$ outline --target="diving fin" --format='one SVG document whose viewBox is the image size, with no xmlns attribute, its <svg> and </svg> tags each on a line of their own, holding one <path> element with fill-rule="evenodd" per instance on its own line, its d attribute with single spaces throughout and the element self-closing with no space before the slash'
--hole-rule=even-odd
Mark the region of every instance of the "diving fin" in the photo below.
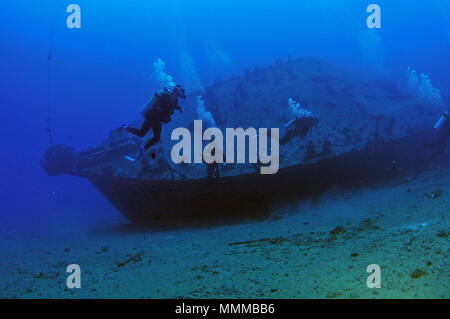
<svg viewBox="0 0 450 319">
<path fill-rule="evenodd" d="M 295 118 L 294 118 L 282 126 L 284 126 L 284 128 L 289 128 L 297 118 L 296 116 Z"/>
<path fill-rule="evenodd" d="M 117 129 L 112 132 L 109 138 L 108 143 L 109 144 L 113 143 L 117 137 L 120 133 L 121 132 L 127 128 L 129 126 L 125 123 L 124 123 Z"/>
<path fill-rule="evenodd" d="M 135 162 L 139 159 L 137 158 L 133 158 L 129 156 L 125 155 L 127 156 L 124 156 L 124 158 L 131 162 Z"/>
<path fill-rule="evenodd" d="M 143 148 L 141 145 L 139 154 L 137 158 L 133 158 L 129 156 L 125 155 L 124 158 L 133 163 L 134 162 L 138 161 L 143 157 L 144 153 L 144 146 Z"/>
</svg>

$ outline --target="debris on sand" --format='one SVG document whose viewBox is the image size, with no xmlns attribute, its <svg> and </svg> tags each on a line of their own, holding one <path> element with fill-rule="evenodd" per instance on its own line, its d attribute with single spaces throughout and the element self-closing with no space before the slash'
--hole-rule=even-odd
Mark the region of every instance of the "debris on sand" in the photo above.
<svg viewBox="0 0 450 319">
<path fill-rule="evenodd" d="M 109 250 L 109 246 L 102 246 L 100 250 L 96 252 L 98 253 L 96 254 L 107 253 Z"/>
<path fill-rule="evenodd" d="M 450 232 L 446 230 L 439 230 L 437 234 L 437 237 L 447 238 L 448 237 Z"/>
<path fill-rule="evenodd" d="M 401 226 L 398 230 L 398 231 L 400 234 L 404 234 L 410 232 L 414 232 L 419 230 L 430 225 L 426 222 L 422 223 L 420 223 L 407 225 Z"/>
<path fill-rule="evenodd" d="M 126 260 L 125 261 L 116 263 L 117 267 L 122 267 L 133 261 L 137 261 L 140 257 L 144 255 L 145 251 L 143 250 L 138 253 L 134 255 Z"/>
<path fill-rule="evenodd" d="M 273 238 L 265 238 L 254 240 L 245 241 L 237 242 L 233 242 L 228 244 L 229 246 L 242 245 L 247 245 L 256 244 L 264 242 L 268 242 L 273 245 L 278 244 L 280 244 L 287 240 L 286 238 L 282 237 L 275 237 Z"/>
<path fill-rule="evenodd" d="M 431 192 L 427 193 L 424 194 L 424 196 L 428 199 L 436 199 L 441 197 L 443 193 L 444 192 L 440 189 L 438 189 Z"/>
<path fill-rule="evenodd" d="M 337 226 L 332 230 L 330 232 L 331 235 L 337 235 L 345 233 L 346 231 L 344 227 L 340 225 Z"/>
<path fill-rule="evenodd" d="M 269 238 L 264 238 L 262 239 L 252 240 L 246 241 L 234 242 L 227 244 L 230 246 L 241 245 L 245 245 L 257 243 L 262 242 L 268 241 L 271 239 Z"/>
<path fill-rule="evenodd" d="M 416 269 L 411 275 L 412 278 L 416 279 L 428 274 L 428 273 L 423 270 L 419 269 Z"/>
</svg>

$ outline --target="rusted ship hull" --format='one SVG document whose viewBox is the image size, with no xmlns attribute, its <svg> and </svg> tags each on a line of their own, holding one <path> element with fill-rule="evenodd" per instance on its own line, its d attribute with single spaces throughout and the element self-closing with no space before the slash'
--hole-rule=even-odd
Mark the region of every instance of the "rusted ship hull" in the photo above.
<svg viewBox="0 0 450 319">
<path fill-rule="evenodd" d="M 284 168 L 274 175 L 247 174 L 223 178 L 218 181 L 210 181 L 206 179 L 198 179 L 178 181 L 162 180 L 157 181 L 97 174 L 82 177 L 86 178 L 130 221 L 137 224 L 149 224 L 161 222 L 194 221 L 208 221 L 262 217 L 269 215 L 273 206 L 284 206 L 304 197 L 320 195 L 324 191 L 334 186 L 349 187 L 357 187 L 370 183 L 391 180 L 417 171 L 425 166 L 416 159 L 420 146 L 435 133 L 430 130 L 425 130 L 420 133 L 389 143 L 378 145 L 376 149 L 352 152 L 338 158 L 327 158 L 310 165 L 298 165 Z"/>
<path fill-rule="evenodd" d="M 157 221 L 183 219 L 222 219 L 266 214 L 273 203 L 286 203 L 305 195 L 317 194 L 331 185 L 348 185 L 368 181 L 380 180 L 411 171 L 421 165 L 415 158 L 420 146 L 435 134 L 432 127 L 444 108 L 411 94 L 400 91 L 393 82 L 382 80 L 370 81 L 360 80 L 323 62 L 312 59 L 300 59 L 284 62 L 277 62 L 274 66 L 246 72 L 243 77 L 234 77 L 226 81 L 218 81 L 203 92 L 194 93 L 184 103 L 184 112 L 163 127 L 161 142 L 136 163 L 127 162 L 123 156 L 136 153 L 143 141 L 124 131 L 114 138 L 109 137 L 97 147 L 77 152 L 66 146 L 52 146 L 43 156 L 41 164 L 49 175 L 69 174 L 88 179 L 121 212 L 131 221 L 137 223 L 151 223 Z M 219 128 L 280 127 L 293 117 L 286 102 L 291 97 L 300 102 L 302 106 L 318 116 L 319 122 L 316 128 L 305 137 L 296 137 L 280 148 L 280 170 L 275 175 L 260 175 L 254 164 L 234 164 L 221 167 L 221 178 L 217 181 L 208 179 L 206 164 L 173 164 L 170 153 L 174 142 L 169 137 L 175 127 L 190 127 L 196 118 L 196 95 L 203 95 L 206 107 L 214 116 Z"/>
</svg>

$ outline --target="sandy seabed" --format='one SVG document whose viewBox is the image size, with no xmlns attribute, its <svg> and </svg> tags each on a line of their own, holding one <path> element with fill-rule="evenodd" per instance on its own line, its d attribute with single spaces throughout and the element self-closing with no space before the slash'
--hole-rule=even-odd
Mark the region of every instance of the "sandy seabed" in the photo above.
<svg viewBox="0 0 450 319">
<path fill-rule="evenodd" d="M 313 200 L 304 200 L 289 208 L 273 207 L 271 216 L 260 220 L 247 220 L 225 225 L 192 225 L 183 228 L 161 229 L 146 229 L 110 222 L 78 235 L 54 239 L 43 239 L 38 236 L 23 236 L 9 230 L 1 235 L 0 298 L 449 298 L 449 247 L 450 173 L 448 167 L 440 167 L 412 176 L 406 176 L 386 184 L 378 184 L 350 190 L 335 189 Z M 66 267 L 70 264 L 78 264 L 81 268 L 82 288 L 68 290 Z M 381 288 L 369 289 L 365 283 L 369 274 L 365 270 L 372 263 L 381 267 Z"/>
</svg>

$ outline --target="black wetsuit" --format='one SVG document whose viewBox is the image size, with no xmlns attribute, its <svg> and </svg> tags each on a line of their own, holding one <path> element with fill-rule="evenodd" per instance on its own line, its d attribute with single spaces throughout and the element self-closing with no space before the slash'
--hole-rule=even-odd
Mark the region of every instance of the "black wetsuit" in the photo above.
<svg viewBox="0 0 450 319">
<path fill-rule="evenodd" d="M 307 135 L 312 127 L 317 124 L 317 118 L 313 117 L 297 117 L 296 119 L 287 130 L 287 131 L 284 136 L 280 139 L 280 145 L 285 145 L 295 137 L 297 136 L 304 137 Z"/>
<path fill-rule="evenodd" d="M 207 167 L 208 182 L 210 183 L 214 181 L 219 181 L 220 177 L 220 167 L 219 163 L 215 162 L 209 163 L 211 164 L 206 163 Z M 216 149 L 213 149 L 215 150 L 211 152 L 211 156 L 215 156 Z M 226 162 L 226 158 L 224 153 L 223 156 L 223 161 Z"/>
<path fill-rule="evenodd" d="M 207 164 L 207 169 L 208 181 L 210 184 L 213 180 L 218 181 L 220 177 L 220 171 L 219 164 L 215 162 L 214 162 L 210 164 Z"/>
<path fill-rule="evenodd" d="M 153 137 L 145 144 L 144 148 L 146 150 L 158 142 L 160 138 L 162 127 L 162 122 L 166 123 L 170 121 L 170 118 L 176 108 L 181 112 L 182 110 L 178 103 L 178 98 L 174 95 L 168 92 L 164 92 L 160 93 L 156 93 L 152 99 L 147 106 L 150 110 L 144 115 L 145 119 L 140 129 L 129 127 L 126 128 L 129 132 L 135 135 L 140 137 L 144 137 L 151 127 L 153 131 Z"/>
</svg>

